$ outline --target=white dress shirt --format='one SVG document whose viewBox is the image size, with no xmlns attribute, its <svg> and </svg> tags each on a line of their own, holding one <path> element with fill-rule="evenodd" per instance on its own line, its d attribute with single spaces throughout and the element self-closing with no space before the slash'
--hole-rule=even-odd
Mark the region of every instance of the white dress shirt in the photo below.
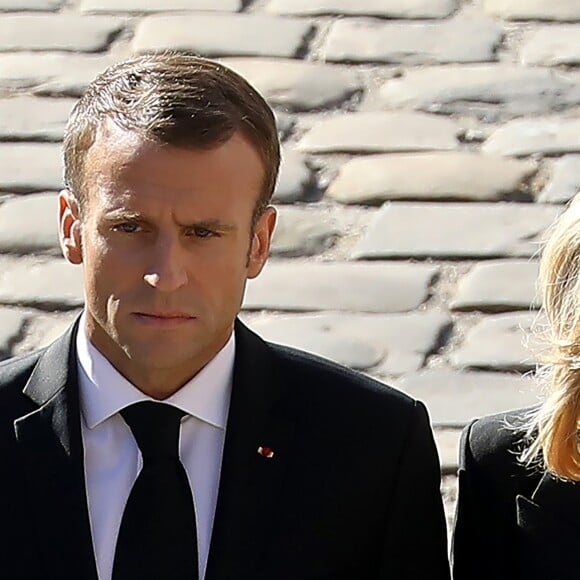
<svg viewBox="0 0 580 580">
<path fill-rule="evenodd" d="M 84 460 L 88 507 L 95 555 L 99 580 L 111 580 L 115 547 L 124 508 L 134 482 L 142 466 L 141 454 L 130 430 L 118 412 L 137 401 L 152 400 L 125 379 L 91 343 L 86 336 L 84 314 L 80 322 L 76 343 L 78 358 L 82 437 L 84 448 Z M 233 333 L 227 344 L 197 375 L 173 395 L 164 401 L 183 410 L 186 414 L 182 421 L 180 440 L 180 457 L 187 473 L 194 498 L 197 526 L 200 580 L 204 578 L 216 504 L 227 417 L 229 407 L 235 350 L 235 341 Z"/>
</svg>

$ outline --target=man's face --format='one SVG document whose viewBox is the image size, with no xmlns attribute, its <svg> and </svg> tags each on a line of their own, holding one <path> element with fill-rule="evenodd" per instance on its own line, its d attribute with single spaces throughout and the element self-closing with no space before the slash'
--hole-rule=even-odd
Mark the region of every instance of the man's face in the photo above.
<svg viewBox="0 0 580 580">
<path fill-rule="evenodd" d="M 227 342 L 242 301 L 246 280 L 258 275 L 266 261 L 276 214 L 270 207 L 257 221 L 252 232 L 252 216 L 261 187 L 264 171 L 260 156 L 239 132 L 223 145 L 211 150 L 190 150 L 152 143 L 109 124 L 98 135 L 87 155 L 85 166 L 86 199 L 80 220 L 73 198 L 65 192 L 61 195 L 61 241 L 66 257 L 74 263 L 83 262 L 88 336 L 93 344 L 128 378 L 144 391 L 162 398 L 174 391 L 201 369 Z"/>
</svg>

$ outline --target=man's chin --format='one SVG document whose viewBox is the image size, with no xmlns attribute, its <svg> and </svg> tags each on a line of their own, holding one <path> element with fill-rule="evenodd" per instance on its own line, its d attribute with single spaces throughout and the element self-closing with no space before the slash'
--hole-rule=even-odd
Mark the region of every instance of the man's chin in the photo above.
<svg viewBox="0 0 580 580">
<path fill-rule="evenodd" d="M 171 369 L 183 365 L 186 361 L 191 359 L 191 355 L 184 353 L 182 354 L 178 345 L 168 343 L 160 338 L 155 344 L 150 344 L 126 345 L 123 349 L 127 357 L 132 363 L 137 364 L 154 369 Z"/>
</svg>

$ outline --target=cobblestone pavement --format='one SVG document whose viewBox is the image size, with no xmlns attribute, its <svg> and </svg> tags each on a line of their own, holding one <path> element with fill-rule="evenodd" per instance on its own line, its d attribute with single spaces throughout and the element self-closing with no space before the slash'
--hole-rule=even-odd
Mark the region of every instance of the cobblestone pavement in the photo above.
<svg viewBox="0 0 580 580">
<path fill-rule="evenodd" d="M 460 428 L 474 416 L 536 401 L 537 389 L 525 372 L 532 370 L 540 345 L 528 332 L 538 324 L 535 283 L 542 233 L 580 186 L 580 1 L 569 0 L 177 0 L 0 0 L 0 358 L 47 344 L 65 328 L 83 303 L 79 270 L 65 264 L 59 256 L 55 227 L 55 196 L 61 185 L 60 143 L 67 114 L 82 89 L 106 65 L 130 54 L 159 49 L 185 49 L 222 60 L 252 81 L 275 108 L 284 142 L 284 164 L 276 195 L 280 216 L 271 262 L 263 276 L 249 285 L 243 318 L 266 337 L 321 354 L 388 382 L 424 400 L 430 409 L 445 472 L 444 488 L 449 514 L 453 509 L 457 439 Z"/>
</svg>

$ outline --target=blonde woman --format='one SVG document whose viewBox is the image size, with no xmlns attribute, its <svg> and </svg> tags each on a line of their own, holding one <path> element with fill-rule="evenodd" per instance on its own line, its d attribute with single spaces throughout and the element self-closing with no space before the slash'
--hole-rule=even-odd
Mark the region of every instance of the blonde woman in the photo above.
<svg viewBox="0 0 580 580">
<path fill-rule="evenodd" d="M 553 226 L 543 253 L 540 278 L 545 313 L 548 323 L 544 374 L 550 391 L 542 406 L 514 411 L 477 420 L 467 427 L 462 437 L 459 476 L 459 492 L 453 546 L 453 562 L 454 580 L 502 579 L 517 580 L 555 580 L 580 578 L 580 458 L 579 435 L 580 409 L 580 194 Z"/>
</svg>

